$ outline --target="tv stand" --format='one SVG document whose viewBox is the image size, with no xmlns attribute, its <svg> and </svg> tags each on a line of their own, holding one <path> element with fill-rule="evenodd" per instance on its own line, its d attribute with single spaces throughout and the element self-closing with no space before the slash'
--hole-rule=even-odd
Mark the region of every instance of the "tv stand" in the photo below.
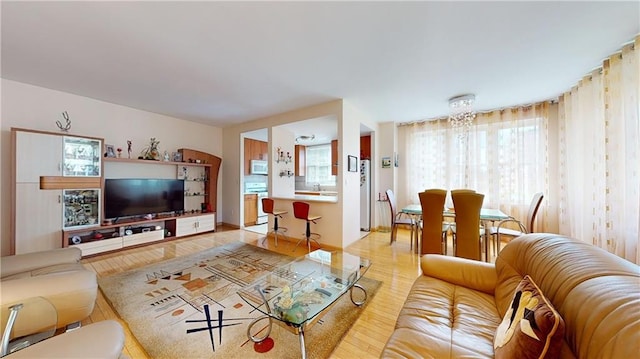
<svg viewBox="0 0 640 359">
<path fill-rule="evenodd" d="M 132 219 L 118 218 L 118 223 L 114 220 L 111 224 L 88 228 L 63 231 L 63 247 L 77 247 L 81 249 L 83 257 L 113 251 L 117 251 L 134 246 L 145 245 L 149 243 L 175 239 L 186 236 L 203 233 L 215 230 L 216 222 L 216 213 L 199 213 L 171 214 L 159 215 L 152 219 L 130 218 Z"/>
</svg>

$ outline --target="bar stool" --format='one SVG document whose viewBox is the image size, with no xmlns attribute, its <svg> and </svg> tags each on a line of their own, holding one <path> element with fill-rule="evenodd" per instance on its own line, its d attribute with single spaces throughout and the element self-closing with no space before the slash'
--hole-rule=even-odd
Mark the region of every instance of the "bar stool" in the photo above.
<svg viewBox="0 0 640 359">
<path fill-rule="evenodd" d="M 320 235 L 317 233 L 312 233 L 310 227 L 310 223 L 312 222 L 315 224 L 317 220 L 321 218 L 321 216 L 313 215 L 309 215 L 309 211 L 310 205 L 305 202 L 293 201 L 294 218 L 301 219 L 306 221 L 306 228 L 305 237 L 299 240 L 293 250 L 294 251 L 300 243 L 304 240 L 306 240 L 309 254 L 311 250 L 310 243 L 311 240 L 315 241 L 318 246 L 320 246 L 317 240 L 311 237 L 315 234 L 319 239 Z"/>
<path fill-rule="evenodd" d="M 278 242 L 278 233 L 280 233 L 283 237 L 288 238 L 285 234 L 287 228 L 283 227 L 279 227 L 278 222 L 278 218 L 283 219 L 282 215 L 289 212 L 285 210 L 274 209 L 274 200 L 270 198 L 261 198 L 262 202 L 263 212 L 273 215 L 274 221 L 274 225 L 272 229 L 268 232 L 262 241 L 263 245 L 270 233 L 273 233 L 275 238 L 275 245 L 277 248 Z"/>
</svg>

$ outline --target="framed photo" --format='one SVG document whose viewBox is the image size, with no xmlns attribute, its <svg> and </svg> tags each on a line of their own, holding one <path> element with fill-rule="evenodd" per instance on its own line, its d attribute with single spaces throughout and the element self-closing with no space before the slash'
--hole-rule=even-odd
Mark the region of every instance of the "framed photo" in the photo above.
<svg viewBox="0 0 640 359">
<path fill-rule="evenodd" d="M 105 157 L 115 158 L 116 156 L 115 148 L 114 145 L 106 144 L 105 145 Z"/>
<path fill-rule="evenodd" d="M 182 153 L 180 152 L 173 152 L 172 154 L 172 158 L 173 162 L 182 162 Z"/>
<path fill-rule="evenodd" d="M 382 168 L 390 168 L 391 166 L 391 157 L 383 157 L 382 160 Z"/>
<path fill-rule="evenodd" d="M 358 171 L 357 166 L 358 161 L 356 156 L 354 156 L 348 155 L 348 171 L 351 172 L 356 172 Z"/>
</svg>

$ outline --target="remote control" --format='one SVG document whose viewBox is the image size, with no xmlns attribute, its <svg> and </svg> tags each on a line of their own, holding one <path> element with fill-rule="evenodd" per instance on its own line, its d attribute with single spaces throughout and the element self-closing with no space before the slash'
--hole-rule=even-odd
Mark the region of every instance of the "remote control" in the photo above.
<svg viewBox="0 0 640 359">
<path fill-rule="evenodd" d="M 331 296 L 331 292 L 328 291 L 321 288 L 317 288 L 315 289 L 316 291 L 328 296 Z"/>
</svg>

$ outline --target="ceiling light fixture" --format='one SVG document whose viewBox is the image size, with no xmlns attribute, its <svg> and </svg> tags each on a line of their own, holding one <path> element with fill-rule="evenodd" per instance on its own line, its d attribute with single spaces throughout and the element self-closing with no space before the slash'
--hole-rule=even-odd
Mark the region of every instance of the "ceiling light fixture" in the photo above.
<svg viewBox="0 0 640 359">
<path fill-rule="evenodd" d="M 475 101 L 475 95 L 471 94 L 465 94 L 467 95 L 456 96 L 449 99 L 449 106 L 451 110 L 448 121 L 450 125 L 453 129 L 461 130 L 461 136 L 465 136 L 468 132 L 472 124 L 476 114 L 473 110 L 472 106 Z"/>
<path fill-rule="evenodd" d="M 295 138 L 295 142 L 298 143 L 301 141 L 311 141 L 315 139 L 315 135 L 300 135 Z"/>
</svg>

